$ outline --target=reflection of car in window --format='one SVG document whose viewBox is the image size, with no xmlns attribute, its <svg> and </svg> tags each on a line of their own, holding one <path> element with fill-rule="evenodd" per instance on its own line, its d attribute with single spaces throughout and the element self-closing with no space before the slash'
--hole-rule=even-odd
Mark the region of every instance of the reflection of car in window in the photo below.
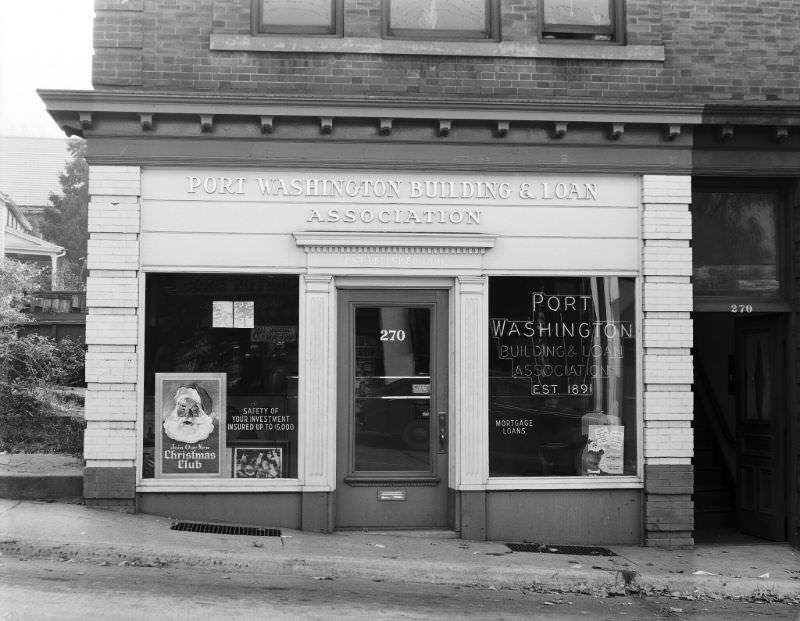
<svg viewBox="0 0 800 621">
<path fill-rule="evenodd" d="M 428 449 L 430 436 L 430 402 L 429 397 L 430 385 L 428 376 L 395 378 L 360 378 L 355 404 L 355 417 L 358 435 L 362 437 L 389 438 L 398 439 L 410 450 L 423 451 Z"/>
</svg>

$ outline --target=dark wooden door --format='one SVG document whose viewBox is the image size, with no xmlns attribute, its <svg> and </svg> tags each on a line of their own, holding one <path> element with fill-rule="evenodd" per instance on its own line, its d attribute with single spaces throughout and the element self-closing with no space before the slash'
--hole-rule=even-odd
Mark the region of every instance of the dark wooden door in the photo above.
<svg viewBox="0 0 800 621">
<path fill-rule="evenodd" d="M 782 541 L 786 538 L 785 469 L 785 393 L 784 352 L 780 317 L 765 316 L 739 319 L 736 325 L 736 338 L 738 369 L 737 422 L 737 521 L 742 532 L 769 540 Z"/>
</svg>

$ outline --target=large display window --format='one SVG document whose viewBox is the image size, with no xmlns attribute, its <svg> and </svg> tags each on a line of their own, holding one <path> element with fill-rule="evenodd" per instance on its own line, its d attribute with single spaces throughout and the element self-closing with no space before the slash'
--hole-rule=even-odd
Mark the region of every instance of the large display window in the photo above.
<svg viewBox="0 0 800 621">
<path fill-rule="evenodd" d="M 490 477 L 584 476 L 589 477 L 637 475 L 636 340 L 635 279 L 611 277 L 492 277 L 489 281 L 489 457 Z"/>
<path fill-rule="evenodd" d="M 144 408 L 142 477 L 179 479 L 188 477 L 249 479 L 297 478 L 298 440 L 297 404 L 299 287 L 298 276 L 269 275 L 148 274 L 146 278 Z"/>
</svg>

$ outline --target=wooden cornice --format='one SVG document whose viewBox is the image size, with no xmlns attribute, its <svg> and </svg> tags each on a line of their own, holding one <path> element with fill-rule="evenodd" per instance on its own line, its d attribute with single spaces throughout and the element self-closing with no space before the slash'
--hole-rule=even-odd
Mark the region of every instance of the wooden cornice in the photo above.
<svg viewBox="0 0 800 621">
<path fill-rule="evenodd" d="M 772 102 L 660 102 L 584 99 L 515 100 L 488 98 L 369 97 L 262 94 L 189 93 L 119 90 L 82 91 L 39 90 L 48 111 L 66 134 L 90 138 L 87 156 L 92 163 L 131 165 L 255 166 L 267 163 L 274 166 L 424 168 L 434 170 L 458 170 L 473 164 L 485 170 L 590 170 L 600 173 L 663 173 L 684 174 L 744 169 L 747 175 L 775 167 L 788 175 L 800 170 L 800 103 Z M 214 149 L 197 149 L 197 140 L 214 140 Z"/>
<path fill-rule="evenodd" d="M 703 124 L 723 126 L 774 126 L 779 127 L 800 126 L 800 102 L 761 101 L 759 102 L 739 102 L 707 104 L 704 108 L 702 118 Z"/>
<path fill-rule="evenodd" d="M 568 123 L 639 124 L 673 126 L 690 126 L 702 123 L 702 105 L 684 103 L 581 100 L 500 100 L 489 98 L 438 99 L 434 98 L 344 97 L 333 98 L 304 95 L 234 95 L 210 93 L 180 93 L 133 91 L 87 91 L 39 90 L 51 116 L 68 132 L 79 133 L 89 128 L 81 120 L 107 115 L 134 115 L 137 120 L 146 115 L 156 125 L 159 115 L 206 117 L 212 114 L 215 121 L 227 117 L 252 117 L 263 127 L 263 118 L 367 119 L 384 125 L 387 119 L 440 120 L 445 119 L 455 123 L 461 121 L 488 121 L 512 125 L 516 123 Z"/>
</svg>

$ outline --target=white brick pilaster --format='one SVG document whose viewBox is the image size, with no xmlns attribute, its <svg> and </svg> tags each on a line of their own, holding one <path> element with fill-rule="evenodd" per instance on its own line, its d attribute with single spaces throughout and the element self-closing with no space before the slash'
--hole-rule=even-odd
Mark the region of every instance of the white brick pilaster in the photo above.
<svg viewBox="0 0 800 621">
<path fill-rule="evenodd" d="M 692 307 L 692 290 L 691 215 L 689 209 L 691 198 L 691 180 L 689 176 L 646 175 L 643 179 L 642 256 L 643 291 L 644 401 L 644 456 L 646 465 L 689 465 L 693 456 L 693 439 L 692 435 L 693 403 L 691 388 L 693 380 L 693 363 L 691 353 L 693 330 L 690 314 Z"/>
<path fill-rule="evenodd" d="M 134 466 L 137 452 L 137 392 L 139 287 L 138 289 L 141 175 L 140 168 L 133 166 L 91 166 L 89 176 L 90 203 L 88 216 L 90 237 L 88 244 L 87 315 L 86 342 L 87 346 L 86 369 L 87 392 L 86 403 L 86 430 L 84 440 L 84 454 L 88 468 L 129 468 Z"/>
</svg>

